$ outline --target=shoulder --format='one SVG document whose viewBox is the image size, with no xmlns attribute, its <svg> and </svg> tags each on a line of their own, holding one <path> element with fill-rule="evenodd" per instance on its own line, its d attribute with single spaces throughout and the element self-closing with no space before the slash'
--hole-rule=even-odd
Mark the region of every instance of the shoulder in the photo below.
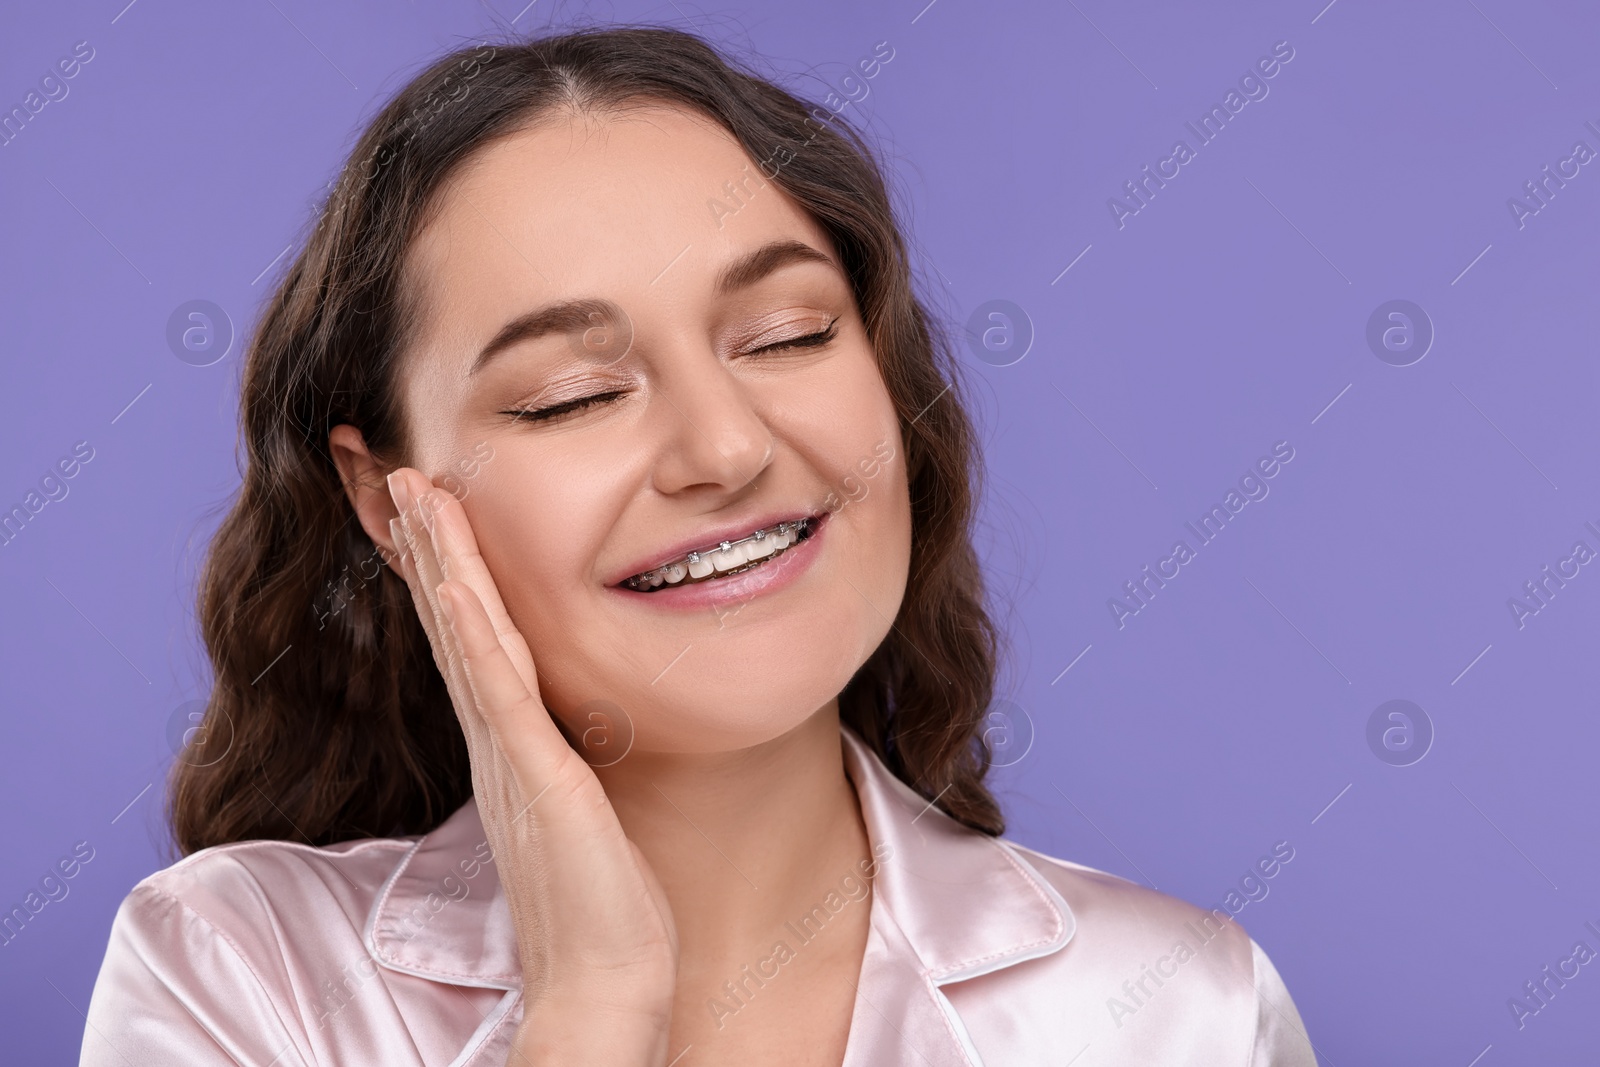
<svg viewBox="0 0 1600 1067">
<path fill-rule="evenodd" d="M 1064 899 L 1077 923 L 1074 939 L 1081 944 L 1132 958 L 1153 952 L 1163 956 L 1184 942 L 1197 953 L 1204 946 L 1210 971 L 1231 971 L 1248 980 L 1253 970 L 1249 936 L 1225 909 L 1207 909 L 1109 873 L 1039 852 L 1008 840 L 1003 843 L 1018 855 Z"/>
<path fill-rule="evenodd" d="M 265 986 L 282 976 L 267 973 L 284 967 L 285 960 L 311 961 L 326 956 L 351 953 L 361 947 L 369 915 L 397 866 L 416 845 L 415 837 L 358 840 L 321 848 L 284 841 L 249 841 L 207 848 L 143 879 L 127 894 L 113 923 L 112 942 L 136 951 L 158 965 L 175 964 L 178 958 L 200 952 L 250 970 Z"/>
<path fill-rule="evenodd" d="M 394 871 L 415 844 L 415 839 L 369 839 L 322 848 L 275 841 L 243 842 L 202 850 L 142 880 L 130 891 L 117 912 L 87 1014 L 82 1064 L 141 1062 L 282 1062 L 292 1045 L 304 1061 L 317 1040 L 307 1036 L 333 1011 L 324 1005 L 327 982 L 342 983 L 367 955 L 364 942 L 368 917 Z"/>
<path fill-rule="evenodd" d="M 267 913 L 294 915 L 299 926 L 318 918 L 362 923 L 400 861 L 416 847 L 417 837 L 366 839 L 321 848 L 284 841 L 246 841 L 204 849 L 140 881 L 129 894 L 128 903 L 136 906 L 162 900 L 174 902 L 220 929 L 234 927 L 239 919 L 254 927 Z"/>
<path fill-rule="evenodd" d="M 1209 909 L 1099 870 L 1005 841 L 1001 842 L 1039 875 L 1061 898 L 1073 916 L 1074 930 L 1066 948 L 1056 957 L 1061 976 L 1071 973 L 1075 987 L 1097 990 L 1096 1003 L 1085 1006 L 1103 1031 L 1118 1038 L 1162 1032 L 1189 1040 L 1203 1033 L 1219 1041 L 1218 1048 L 1247 1050 L 1236 1062 L 1263 1064 L 1316 1064 L 1299 1014 L 1270 958 L 1226 908 Z"/>
</svg>

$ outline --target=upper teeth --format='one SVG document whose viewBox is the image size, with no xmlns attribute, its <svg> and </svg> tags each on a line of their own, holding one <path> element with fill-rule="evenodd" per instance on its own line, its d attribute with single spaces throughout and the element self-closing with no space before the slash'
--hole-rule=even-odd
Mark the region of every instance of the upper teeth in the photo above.
<svg viewBox="0 0 1600 1067">
<path fill-rule="evenodd" d="M 763 528 L 735 541 L 723 541 L 713 550 L 688 552 L 684 558 L 628 578 L 623 584 L 636 590 L 654 589 L 664 584 L 676 584 L 689 579 L 703 579 L 715 574 L 720 575 L 776 554 L 796 543 L 815 521 L 808 517 L 797 522 L 781 522 L 771 529 Z"/>
</svg>

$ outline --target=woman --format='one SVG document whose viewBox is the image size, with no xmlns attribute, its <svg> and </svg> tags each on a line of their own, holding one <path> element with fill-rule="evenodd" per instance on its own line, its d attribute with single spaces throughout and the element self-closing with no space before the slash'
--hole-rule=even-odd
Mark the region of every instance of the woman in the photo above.
<svg viewBox="0 0 1600 1067">
<path fill-rule="evenodd" d="M 424 71 L 371 124 L 257 330 L 242 388 L 248 461 L 242 495 L 217 536 L 202 584 L 202 624 L 217 678 L 202 733 L 176 767 L 171 814 L 185 859 L 136 886 L 119 912 L 89 1015 L 82 1063 L 291 1064 L 1315 1064 L 1296 1011 L 1266 955 L 1226 917 L 1003 841 L 980 726 L 992 694 L 996 646 L 971 543 L 975 446 L 946 348 L 916 298 L 881 176 L 859 136 L 687 35 L 662 29 L 608 29 L 462 52 Z"/>
</svg>

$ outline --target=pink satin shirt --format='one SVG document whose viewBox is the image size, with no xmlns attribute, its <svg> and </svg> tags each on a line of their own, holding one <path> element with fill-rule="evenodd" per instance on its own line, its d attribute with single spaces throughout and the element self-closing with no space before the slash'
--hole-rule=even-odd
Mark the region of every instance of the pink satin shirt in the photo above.
<svg viewBox="0 0 1600 1067">
<path fill-rule="evenodd" d="M 507 906 L 473 801 L 426 836 L 349 842 L 324 848 L 274 841 L 236 843 L 199 852 L 139 883 L 120 907 L 91 1000 L 81 1066 L 242 1064 L 248 1067 L 504 1065 L 521 1015 L 519 962 Z M 857 987 L 844 1067 L 1053 1064 L 1077 1067 L 1317 1067 L 1299 1015 L 1269 957 L 1224 911 L 1210 912 L 1119 878 L 971 831 L 949 819 L 893 776 L 848 728 L 843 748 L 875 858 L 870 901 L 870 932 Z M 746 969 L 712 1013 L 734 1014 L 788 958 L 778 954 Z M 791 926 L 797 948 L 834 914 L 858 900 L 849 879 Z"/>
</svg>

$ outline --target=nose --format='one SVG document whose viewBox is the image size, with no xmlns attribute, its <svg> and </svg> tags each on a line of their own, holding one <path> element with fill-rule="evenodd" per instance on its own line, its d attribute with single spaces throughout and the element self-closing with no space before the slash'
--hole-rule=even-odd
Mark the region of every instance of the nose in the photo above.
<svg viewBox="0 0 1600 1067">
<path fill-rule="evenodd" d="M 654 467 L 654 487 L 663 494 L 675 494 L 700 486 L 735 493 L 750 485 L 771 463 L 776 450 L 774 436 L 752 400 L 749 389 L 712 353 L 704 353 L 681 372 L 659 382 L 657 397 L 663 409 L 659 415 L 671 424 Z"/>
</svg>

